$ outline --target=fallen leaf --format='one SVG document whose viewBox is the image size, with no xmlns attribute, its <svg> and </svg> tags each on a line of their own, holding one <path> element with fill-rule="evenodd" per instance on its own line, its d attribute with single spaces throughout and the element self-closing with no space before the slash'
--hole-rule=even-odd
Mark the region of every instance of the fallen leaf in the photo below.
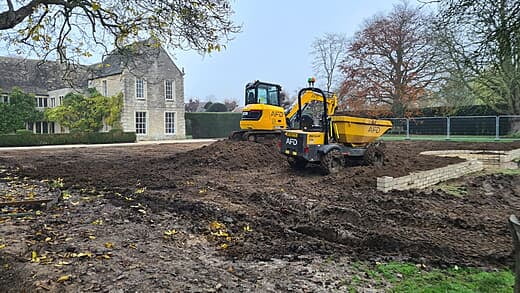
<svg viewBox="0 0 520 293">
<path fill-rule="evenodd" d="M 63 191 L 62 196 L 63 199 L 70 199 L 72 196 L 69 192 Z"/>
<path fill-rule="evenodd" d="M 52 238 L 50 237 L 46 237 L 45 240 L 45 242 L 48 242 L 52 240 Z"/>
<path fill-rule="evenodd" d="M 247 232 L 251 232 L 252 230 L 252 228 L 248 225 L 247 225 L 243 227 L 243 230 Z"/>
<path fill-rule="evenodd" d="M 94 221 L 91 223 L 94 225 L 103 225 L 103 220 L 99 219 Z"/>
<path fill-rule="evenodd" d="M 210 223 L 210 227 L 213 231 L 214 230 L 224 229 L 225 227 L 225 225 L 221 223 L 220 223 L 217 221 L 213 221 Z"/>
<path fill-rule="evenodd" d="M 64 282 L 70 279 L 71 277 L 71 275 L 62 275 L 64 276 L 60 276 L 57 280 L 57 282 Z"/>
<path fill-rule="evenodd" d="M 40 258 L 38 257 L 38 253 L 36 251 L 32 251 L 31 256 L 31 262 L 35 262 L 36 263 L 40 262 Z"/>
<path fill-rule="evenodd" d="M 229 234 L 227 232 L 220 230 L 216 232 L 212 232 L 211 235 L 219 237 L 229 237 Z"/>
<path fill-rule="evenodd" d="M 226 243 L 224 243 L 220 245 L 220 248 L 222 249 L 226 249 L 230 246 Z"/>
<path fill-rule="evenodd" d="M 179 232 L 174 229 L 170 230 L 168 230 L 164 232 L 164 235 L 170 236 L 174 235 L 178 233 Z"/>
<path fill-rule="evenodd" d="M 91 240 L 97 239 L 96 238 L 96 236 L 90 235 L 87 237 Z"/>
<path fill-rule="evenodd" d="M 105 247 L 110 249 L 113 248 L 114 244 L 110 242 L 106 242 L 104 245 Z"/>
<path fill-rule="evenodd" d="M 6 244 L 0 244 L 0 249 L 2 249 L 6 247 Z"/>
</svg>

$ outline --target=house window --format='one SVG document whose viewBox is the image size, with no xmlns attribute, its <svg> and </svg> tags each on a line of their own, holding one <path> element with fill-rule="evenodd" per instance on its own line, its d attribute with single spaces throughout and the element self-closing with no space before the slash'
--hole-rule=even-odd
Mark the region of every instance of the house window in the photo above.
<svg viewBox="0 0 520 293">
<path fill-rule="evenodd" d="M 174 98 L 174 81 L 170 80 L 165 80 L 165 99 L 168 100 L 173 100 Z"/>
<path fill-rule="evenodd" d="M 2 95 L 0 99 L 0 103 L 3 103 L 8 104 L 9 102 L 9 96 L 7 95 Z"/>
<path fill-rule="evenodd" d="M 136 134 L 146 134 L 147 127 L 146 112 L 135 112 L 135 128 Z"/>
<path fill-rule="evenodd" d="M 63 100 L 64 96 L 59 96 L 58 99 L 59 105 L 63 105 Z"/>
<path fill-rule="evenodd" d="M 165 134 L 175 134 L 175 113 L 173 112 L 165 112 Z"/>
<path fill-rule="evenodd" d="M 145 99 L 145 84 L 144 80 L 140 79 L 136 79 L 135 89 L 136 93 L 136 99 Z"/>
<path fill-rule="evenodd" d="M 102 83 L 103 96 L 108 96 L 107 80 L 103 80 Z"/>
<path fill-rule="evenodd" d="M 27 129 L 32 131 L 37 134 L 46 134 L 50 133 L 51 134 L 55 133 L 55 123 L 53 122 L 39 121 L 40 122 L 28 123 L 27 125 Z"/>
<path fill-rule="evenodd" d="M 48 98 L 44 97 L 37 97 L 36 99 L 35 97 L 36 103 L 36 107 L 40 108 L 44 108 L 48 107 Z"/>
<path fill-rule="evenodd" d="M 52 96 L 49 100 L 49 107 L 56 107 L 56 99 L 53 97 Z"/>
</svg>

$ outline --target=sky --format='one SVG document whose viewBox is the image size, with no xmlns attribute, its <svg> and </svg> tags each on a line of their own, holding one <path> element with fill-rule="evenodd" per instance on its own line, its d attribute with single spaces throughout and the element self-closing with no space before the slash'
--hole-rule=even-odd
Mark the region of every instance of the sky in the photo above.
<svg viewBox="0 0 520 293">
<path fill-rule="evenodd" d="M 350 39 L 360 28 L 364 20 L 376 14 L 390 11 L 401 0 L 324 0 L 320 1 L 298 0 L 231 0 L 231 4 L 235 12 L 234 19 L 237 24 L 242 25 L 242 32 L 236 35 L 224 51 L 213 53 L 209 56 L 203 56 L 194 52 L 173 52 L 173 57 L 176 64 L 185 70 L 185 101 L 195 97 L 204 100 L 221 101 L 225 99 L 234 99 L 243 105 L 245 84 L 254 80 L 268 81 L 282 85 L 282 88 L 292 96 L 301 88 L 307 86 L 307 78 L 313 76 L 311 50 L 311 44 L 316 38 L 328 33 L 343 33 Z M 319 78 L 316 85 L 320 85 Z"/>
<path fill-rule="evenodd" d="M 234 12 L 233 21 L 242 27 L 241 32 L 234 35 L 234 39 L 225 45 L 227 49 L 203 56 L 193 51 L 174 51 L 169 53 L 179 68 L 185 68 L 185 101 L 195 97 L 202 101 L 222 101 L 226 99 L 238 101 L 239 105 L 244 105 L 244 88 L 247 82 L 258 80 L 279 84 L 293 98 L 302 87 L 307 86 L 307 78 L 313 76 L 311 50 L 311 42 L 327 33 L 341 33 L 350 38 L 359 30 L 365 20 L 379 13 L 385 13 L 391 10 L 394 4 L 399 3 L 403 0 L 323 0 L 319 1 L 301 0 L 230 0 Z M 89 59 L 85 64 L 98 63 L 101 57 L 97 54 Z M 0 49 L 0 55 L 12 57 L 13 53 Z M 318 79 L 316 85 L 323 86 L 325 81 Z M 408 0 L 413 4 L 417 0 Z"/>
</svg>

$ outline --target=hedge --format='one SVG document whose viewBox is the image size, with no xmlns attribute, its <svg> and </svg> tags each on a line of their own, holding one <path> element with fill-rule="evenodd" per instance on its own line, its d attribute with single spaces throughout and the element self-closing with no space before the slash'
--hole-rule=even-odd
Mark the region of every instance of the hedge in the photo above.
<svg viewBox="0 0 520 293">
<path fill-rule="evenodd" d="M 25 146 L 57 145 L 66 144 L 90 144 L 113 143 L 136 142 L 136 134 L 132 132 L 112 131 L 107 133 L 95 132 L 90 133 L 86 132 L 79 133 L 47 134 L 14 134 L 0 135 L 0 146 L 4 147 Z"/>
<path fill-rule="evenodd" d="M 215 138 L 228 137 L 232 131 L 240 130 L 240 126 L 239 124 L 242 114 L 233 112 L 189 112 L 185 114 L 186 123 L 190 129 L 187 129 L 187 133 L 191 133 L 193 138 Z"/>
</svg>

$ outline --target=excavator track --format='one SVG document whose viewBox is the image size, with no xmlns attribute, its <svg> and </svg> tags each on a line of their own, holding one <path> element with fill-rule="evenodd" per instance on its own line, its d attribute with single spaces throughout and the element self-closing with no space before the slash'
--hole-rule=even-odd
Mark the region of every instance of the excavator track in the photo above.
<svg viewBox="0 0 520 293">
<path fill-rule="evenodd" d="M 229 137 L 230 140 L 239 141 L 266 142 L 264 141 L 279 139 L 281 132 L 280 130 L 276 130 L 268 131 L 270 130 L 262 131 L 256 130 L 252 131 L 246 130 L 241 130 L 239 131 L 234 131 Z"/>
</svg>

